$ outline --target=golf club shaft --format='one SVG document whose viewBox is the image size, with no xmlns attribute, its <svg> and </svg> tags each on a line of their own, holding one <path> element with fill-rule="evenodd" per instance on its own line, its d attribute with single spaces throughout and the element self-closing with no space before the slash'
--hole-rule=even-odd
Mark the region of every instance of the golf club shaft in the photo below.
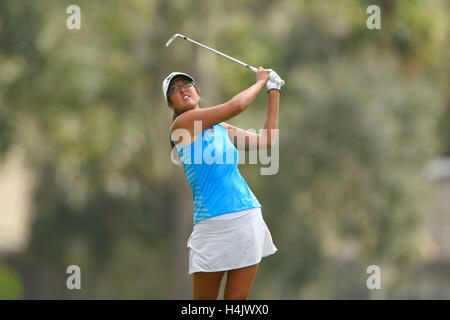
<svg viewBox="0 0 450 320">
<path fill-rule="evenodd" d="M 257 71 L 257 69 L 245 63 L 227 55 L 216 50 L 200 43 L 184 36 L 183 35 L 184 39 L 185 39 L 203 47 L 218 54 L 231 60 L 241 65 L 250 69 L 255 72 Z"/>
<path fill-rule="evenodd" d="M 258 69 L 241 61 L 227 55 L 207 46 L 200 43 L 185 36 L 180 34 L 177 34 L 171 38 L 166 45 L 167 46 L 177 37 L 175 36 L 179 36 L 186 40 L 203 47 L 218 54 L 235 62 L 251 70 L 256 73 Z M 275 82 L 281 85 L 284 85 L 284 80 L 278 77 L 274 78 L 270 78 L 270 80 Z"/>
</svg>

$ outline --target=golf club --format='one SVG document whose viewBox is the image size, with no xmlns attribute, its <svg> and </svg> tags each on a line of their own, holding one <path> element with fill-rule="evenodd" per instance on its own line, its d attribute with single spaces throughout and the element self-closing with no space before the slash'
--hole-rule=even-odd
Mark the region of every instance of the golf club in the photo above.
<svg viewBox="0 0 450 320">
<path fill-rule="evenodd" d="M 209 47 L 191 39 L 183 35 L 179 34 L 174 34 L 168 41 L 166 44 L 166 48 L 167 47 L 178 37 L 180 37 L 193 43 L 203 47 L 218 54 L 235 62 L 251 70 L 256 73 L 258 69 L 227 55 Z M 280 85 L 284 85 L 285 81 L 283 80 L 278 76 L 274 73 L 270 73 L 269 76 L 270 81 L 276 82 L 276 83 Z M 269 69 L 267 69 L 271 71 L 273 70 Z"/>
</svg>

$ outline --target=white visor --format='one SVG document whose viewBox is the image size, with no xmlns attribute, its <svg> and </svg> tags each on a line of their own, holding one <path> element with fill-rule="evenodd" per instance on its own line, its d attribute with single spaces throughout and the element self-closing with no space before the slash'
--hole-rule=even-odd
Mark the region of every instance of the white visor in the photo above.
<svg viewBox="0 0 450 320">
<path fill-rule="evenodd" d="M 182 75 L 192 80 L 195 86 L 195 83 L 194 78 L 189 75 L 185 73 L 179 72 L 172 72 L 170 75 L 165 78 L 162 84 L 163 94 L 166 101 L 167 103 L 167 92 L 171 81 L 174 77 Z"/>
</svg>

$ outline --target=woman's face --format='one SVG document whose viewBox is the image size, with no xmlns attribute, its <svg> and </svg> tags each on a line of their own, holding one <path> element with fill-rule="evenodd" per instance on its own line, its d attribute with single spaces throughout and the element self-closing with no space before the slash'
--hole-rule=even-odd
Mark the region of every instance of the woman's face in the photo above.
<svg viewBox="0 0 450 320">
<path fill-rule="evenodd" d="M 193 109 L 198 108 L 199 95 L 196 89 L 192 83 L 189 79 L 183 77 L 179 77 L 172 81 L 169 87 L 168 92 L 168 97 L 170 98 L 169 107 L 173 107 L 180 113 Z M 175 86 L 179 89 L 174 92 L 172 91 Z M 192 85 L 188 85 L 189 82 Z"/>
</svg>

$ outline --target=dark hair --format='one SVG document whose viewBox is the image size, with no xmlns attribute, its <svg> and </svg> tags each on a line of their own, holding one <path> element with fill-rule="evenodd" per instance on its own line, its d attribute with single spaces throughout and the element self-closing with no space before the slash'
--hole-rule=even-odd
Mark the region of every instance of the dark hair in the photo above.
<svg viewBox="0 0 450 320">
<path fill-rule="evenodd" d="M 185 78 L 190 80 L 192 80 L 187 77 L 183 75 L 177 75 L 179 76 L 175 76 L 170 82 L 168 87 L 169 89 L 170 85 L 172 82 L 173 81 L 180 78 Z M 172 125 L 174 121 L 180 114 L 179 115 L 174 107 L 174 111 L 171 124 Z M 171 132 L 169 135 L 169 137 L 171 149 L 172 150 L 175 146 L 175 145 L 170 137 Z M 168 93 L 166 93 L 167 102 L 170 103 L 171 103 L 171 100 Z"/>
<path fill-rule="evenodd" d="M 180 115 L 175 109 L 174 107 L 174 109 L 171 125 L 172 125 L 176 118 Z M 169 134 L 170 146 L 171 144 L 171 148 L 172 150 L 175 146 L 174 142 L 171 139 Z M 170 102 L 170 98 L 168 96 L 168 102 Z"/>
<path fill-rule="evenodd" d="M 174 109 L 171 125 L 172 125 L 175 120 L 181 113 L 178 113 L 175 108 Z M 175 146 L 174 142 L 172 140 L 169 134 L 169 137 L 171 149 L 172 150 Z M 193 83 L 194 87 L 199 94 L 201 93 L 200 92 L 195 83 L 194 81 Z M 172 81 L 178 78 L 185 78 L 189 80 L 192 80 L 184 76 L 178 76 L 180 77 L 175 77 Z M 167 95 L 167 100 L 170 104 L 171 102 L 169 95 Z M 199 96 L 199 102 L 200 100 L 200 95 Z M 170 87 L 170 84 L 169 85 Z"/>
</svg>

